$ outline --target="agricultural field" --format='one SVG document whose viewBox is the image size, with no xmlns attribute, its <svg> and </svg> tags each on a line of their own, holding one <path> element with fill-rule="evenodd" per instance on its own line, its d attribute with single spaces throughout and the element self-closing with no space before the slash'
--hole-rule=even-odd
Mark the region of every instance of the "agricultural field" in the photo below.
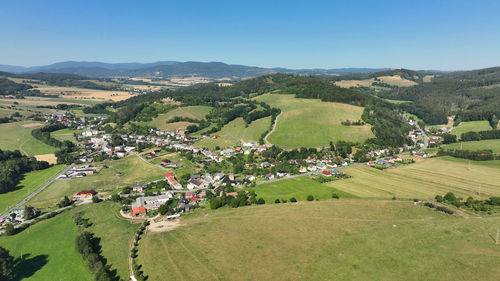
<svg viewBox="0 0 500 281">
<path fill-rule="evenodd" d="M 134 96 L 128 92 L 124 91 L 115 91 L 105 90 L 91 89 L 71 87 L 62 87 L 45 85 L 41 84 L 37 84 L 37 89 L 44 94 L 51 95 L 58 95 L 63 98 L 70 99 L 86 100 L 99 101 L 121 101 L 129 98 Z"/>
<path fill-rule="evenodd" d="M 267 130 L 268 130 L 271 124 L 271 117 L 266 117 L 259 119 L 255 120 L 246 127 L 246 124 L 242 118 L 237 118 L 224 126 L 218 133 L 214 133 L 220 136 L 217 138 L 205 138 L 195 144 L 200 147 L 205 148 L 212 150 L 219 146 L 221 149 L 235 146 L 239 142 L 258 142 L 262 134 Z"/>
<path fill-rule="evenodd" d="M 496 154 L 500 154 L 500 139 L 496 139 L 492 140 L 488 140 L 474 141 L 455 143 L 440 146 L 443 148 L 446 149 L 453 149 L 474 150 L 491 150 Z"/>
<path fill-rule="evenodd" d="M 8 208 L 16 204 L 46 182 L 53 177 L 58 173 L 64 169 L 65 165 L 56 165 L 58 166 L 53 166 L 47 169 L 34 171 L 25 174 L 19 185 L 18 184 L 18 189 L 5 193 L 0 194 L 0 212 L 2 213 L 8 210 Z"/>
<path fill-rule="evenodd" d="M 418 83 L 401 77 L 400 75 L 395 75 L 391 76 L 384 76 L 376 77 L 381 81 L 377 81 L 393 86 L 402 87 L 407 87 L 417 85 Z M 335 85 L 345 88 L 358 87 L 368 87 L 383 88 L 379 86 L 373 86 L 373 82 L 378 82 L 373 78 L 370 79 L 358 80 L 343 80 L 335 82 Z"/>
<path fill-rule="evenodd" d="M 500 161 L 472 161 L 447 157 L 438 157 L 419 161 L 413 164 L 384 170 L 380 170 L 364 165 L 360 165 L 343 169 L 343 172 L 353 177 L 348 179 L 326 183 L 327 185 L 360 197 L 379 198 L 390 198 L 394 196 L 398 198 L 405 198 L 432 199 L 438 194 L 443 195 L 450 191 L 464 198 L 471 196 L 484 199 L 493 196 L 500 196 Z M 480 187 L 481 194 L 477 195 Z"/>
<path fill-rule="evenodd" d="M 140 242 L 138 260 L 150 280 L 162 280 L 167 276 L 173 280 L 423 280 L 497 280 L 500 275 L 500 249 L 491 238 L 500 222 L 500 217 L 467 219 L 463 217 L 447 215 L 409 201 L 346 199 L 251 206 L 234 209 L 224 208 L 214 211 L 198 210 L 194 213 L 183 217 L 181 226 L 172 231 L 160 233 L 147 232 Z"/>
<path fill-rule="evenodd" d="M 155 118 L 151 121 L 145 123 L 146 125 L 154 127 L 159 129 L 168 131 L 170 130 L 174 130 L 179 128 L 184 129 L 188 126 L 194 124 L 190 122 L 179 122 L 171 123 L 167 124 L 166 121 L 176 116 L 185 117 L 201 120 L 211 111 L 211 107 L 207 106 L 188 106 L 176 108 L 166 113 L 162 114 Z"/>
<path fill-rule="evenodd" d="M 4 237 L 0 237 L 0 245 L 8 249 L 13 256 L 17 259 L 22 255 L 22 259 L 14 270 L 19 274 L 15 280 L 83 280 L 81 281 L 93 280 L 93 277 L 88 269 L 86 264 L 80 254 L 77 250 L 75 241 L 78 234 L 78 229 L 73 220 L 72 211 L 67 211 L 53 218 L 43 221 L 13 236 Z"/>
<path fill-rule="evenodd" d="M 289 201 L 293 196 L 299 201 L 307 200 L 306 199 L 308 195 L 313 195 L 315 199 L 327 199 L 332 198 L 333 192 L 342 198 L 350 198 L 357 197 L 343 191 L 327 186 L 307 177 L 303 176 L 304 177 L 299 177 L 283 180 L 258 185 L 254 188 L 258 198 L 262 197 L 268 203 L 273 203 L 277 199 Z"/>
<path fill-rule="evenodd" d="M 128 280 L 129 273 L 128 268 L 128 264 L 129 248 L 130 242 L 139 226 L 132 224 L 126 219 L 120 216 L 121 205 L 113 202 L 103 202 L 98 204 L 94 204 L 84 205 L 78 208 L 78 211 L 83 211 L 82 217 L 90 219 L 89 220 L 93 225 L 87 229 L 101 239 L 102 255 L 107 259 L 107 263 L 114 271 L 116 269 L 119 276 L 124 280 Z"/>
<path fill-rule="evenodd" d="M 266 94 L 254 98 L 259 101 L 263 101 L 274 107 L 278 107 L 282 110 L 282 114 L 278 118 L 276 130 L 269 135 L 268 141 L 281 147 L 287 148 L 310 147 L 319 147 L 328 146 L 330 141 L 336 142 L 340 140 L 355 142 L 362 142 L 369 138 L 374 137 L 370 125 L 356 126 L 345 126 L 341 125 L 342 121 L 349 120 L 353 121 L 360 120 L 363 109 L 362 107 L 339 103 L 325 102 L 315 99 L 306 99 L 296 98 L 292 95 L 280 94 Z"/>
<path fill-rule="evenodd" d="M 38 140 L 31 136 L 31 131 L 35 128 L 41 127 L 43 124 L 38 122 L 28 121 L 18 122 L 0 124 L 0 149 L 5 150 L 19 150 L 23 153 L 32 156 L 44 154 L 50 154 L 55 152 L 57 148 L 48 145 Z"/>
<path fill-rule="evenodd" d="M 451 133 L 455 135 L 459 138 L 460 138 L 462 133 L 464 133 L 474 131 L 474 132 L 491 130 L 492 129 L 488 121 L 469 121 L 467 122 L 462 122 L 457 126 L 452 129 Z"/>
<path fill-rule="evenodd" d="M 52 137 L 61 141 L 67 141 L 76 142 L 76 138 L 74 136 L 75 132 L 76 134 L 80 134 L 83 130 L 82 130 L 63 129 L 52 132 L 51 135 Z"/>
<path fill-rule="evenodd" d="M 99 192 L 108 191 L 137 183 L 142 183 L 160 179 L 165 175 L 165 170 L 159 168 L 151 165 L 143 161 L 137 156 L 132 155 L 125 158 L 118 160 L 95 163 L 93 165 L 106 165 L 110 168 L 103 169 L 97 174 L 81 178 L 75 178 L 67 180 L 57 180 L 47 187 L 30 201 L 27 203 L 36 207 L 45 207 L 52 206 L 59 201 L 65 196 L 72 196 L 79 191 L 87 189 L 93 189 Z M 117 175 L 118 171 L 122 175 Z"/>
</svg>

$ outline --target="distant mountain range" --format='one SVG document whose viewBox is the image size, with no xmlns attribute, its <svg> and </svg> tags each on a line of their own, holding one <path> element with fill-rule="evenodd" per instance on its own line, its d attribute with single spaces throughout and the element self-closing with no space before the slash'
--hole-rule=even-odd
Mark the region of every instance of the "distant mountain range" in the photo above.
<svg viewBox="0 0 500 281">
<path fill-rule="evenodd" d="M 220 79 L 227 78 L 235 80 L 275 73 L 307 74 L 312 75 L 342 75 L 349 74 L 368 73 L 389 70 L 389 68 L 349 68 L 327 69 L 297 69 L 275 68 L 267 68 L 239 65 L 231 65 L 219 62 L 192 62 L 162 61 L 151 63 L 114 63 L 92 62 L 82 62 L 68 61 L 56 63 L 50 65 L 29 67 L 6 65 L 0 65 L 0 71 L 15 73 L 60 73 L 81 75 L 86 77 L 99 78 L 122 76 L 123 77 L 156 77 L 161 78 L 184 77 L 198 76 L 199 77 L 207 77 L 213 79 Z"/>
</svg>

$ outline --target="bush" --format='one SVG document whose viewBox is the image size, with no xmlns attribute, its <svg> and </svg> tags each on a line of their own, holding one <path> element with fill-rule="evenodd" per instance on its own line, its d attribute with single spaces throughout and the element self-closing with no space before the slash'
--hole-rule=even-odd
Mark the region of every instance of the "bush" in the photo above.
<svg viewBox="0 0 500 281">
<path fill-rule="evenodd" d="M 440 195 L 436 195 L 435 200 L 440 203 L 443 202 L 443 197 Z"/>
<path fill-rule="evenodd" d="M 275 203 L 281 203 L 279 199 L 277 199 L 276 198 Z"/>
<path fill-rule="evenodd" d="M 290 202 L 293 202 L 291 203 L 296 202 L 297 202 L 296 198 L 295 197 L 291 197 L 293 198 L 290 198 Z"/>
<path fill-rule="evenodd" d="M 335 193 L 333 193 L 332 196 L 332 198 L 337 199 L 339 199 L 339 196 Z"/>
<path fill-rule="evenodd" d="M 392 200 L 396 200 L 396 197 L 394 196 L 393 195 Z"/>
<path fill-rule="evenodd" d="M 257 204 L 265 204 L 265 200 L 263 198 L 259 198 L 256 203 Z"/>
<path fill-rule="evenodd" d="M 313 201 L 314 199 L 313 195 L 308 195 L 307 197 L 307 201 Z"/>
</svg>

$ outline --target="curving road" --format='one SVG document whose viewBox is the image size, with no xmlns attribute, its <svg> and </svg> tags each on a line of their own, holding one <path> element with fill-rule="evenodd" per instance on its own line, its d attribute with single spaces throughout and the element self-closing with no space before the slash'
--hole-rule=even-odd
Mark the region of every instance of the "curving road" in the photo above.
<svg viewBox="0 0 500 281">
<path fill-rule="evenodd" d="M 278 118 L 282 115 L 283 112 L 280 112 L 279 116 L 278 114 L 274 122 L 273 127 L 271 130 L 271 131 L 268 132 L 264 138 L 264 140 L 266 144 L 267 145 L 271 146 L 273 144 L 271 143 L 267 140 L 268 136 L 274 132 L 276 128 L 278 122 Z"/>
</svg>

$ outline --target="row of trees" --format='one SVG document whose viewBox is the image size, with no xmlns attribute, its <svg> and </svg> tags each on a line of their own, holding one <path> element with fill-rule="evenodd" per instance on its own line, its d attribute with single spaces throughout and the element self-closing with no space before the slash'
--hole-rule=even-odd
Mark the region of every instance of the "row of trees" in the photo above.
<svg viewBox="0 0 500 281">
<path fill-rule="evenodd" d="M 45 161 L 37 161 L 34 157 L 30 157 L 22 155 L 18 150 L 14 151 L 4 151 L 0 149 L 0 193 L 5 193 L 16 189 L 19 183 L 22 178 L 23 174 L 35 170 L 43 170 L 51 166 Z"/>
<path fill-rule="evenodd" d="M 493 154 L 492 150 L 480 150 L 476 151 L 462 150 L 442 150 L 440 149 L 437 154 L 437 156 L 451 156 L 459 158 L 467 159 L 472 160 L 479 161 L 494 160 L 499 158 L 499 157 Z"/>
<path fill-rule="evenodd" d="M 475 141 L 493 139 L 500 139 L 500 130 L 487 130 L 489 131 L 469 132 L 463 133 L 461 136 L 461 141 Z"/>
<path fill-rule="evenodd" d="M 66 128 L 66 126 L 59 124 L 50 124 L 41 128 L 35 129 L 31 132 L 32 136 L 41 141 L 49 145 L 59 148 L 60 149 L 54 153 L 57 158 L 57 162 L 60 164 L 69 164 L 74 161 L 74 157 L 72 154 L 76 149 L 76 148 L 73 142 L 67 140 L 61 141 L 51 137 L 50 133 L 58 130 Z"/>
</svg>

